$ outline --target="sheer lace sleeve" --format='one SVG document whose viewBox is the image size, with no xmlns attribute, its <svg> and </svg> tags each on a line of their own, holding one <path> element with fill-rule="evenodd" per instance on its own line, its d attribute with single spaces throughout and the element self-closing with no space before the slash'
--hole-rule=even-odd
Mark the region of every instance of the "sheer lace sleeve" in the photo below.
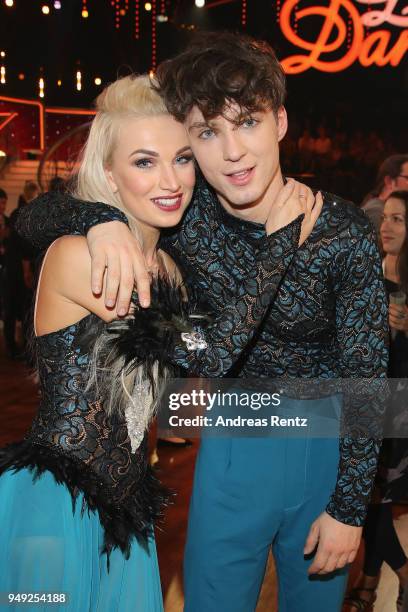
<svg viewBox="0 0 408 612">
<path fill-rule="evenodd" d="M 101 203 L 90 203 L 78 200 L 67 194 L 49 192 L 40 196 L 20 210 L 15 226 L 16 230 L 22 238 L 35 248 L 42 250 L 46 248 L 57 238 L 67 234 L 73 234 L 86 235 L 90 228 L 101 223 L 113 221 L 120 221 L 127 223 L 126 216 L 117 208 Z"/>
<path fill-rule="evenodd" d="M 376 471 L 380 445 L 382 419 L 387 395 L 386 374 L 388 355 L 388 344 L 387 303 L 382 275 L 381 263 L 374 231 L 367 222 L 366 230 L 358 227 L 359 235 L 355 236 L 353 246 L 346 251 L 343 247 L 336 260 L 338 279 L 336 289 L 336 323 L 339 348 L 339 377 L 346 379 L 356 379 L 347 384 L 343 394 L 343 421 L 346 429 L 345 434 L 340 440 L 340 459 L 336 486 L 327 507 L 327 512 L 336 519 L 347 524 L 361 526 L 364 522 Z"/>
<path fill-rule="evenodd" d="M 197 336 L 205 344 L 205 348 L 200 347 L 200 340 L 194 344 L 194 338 L 188 338 L 175 346 L 173 354 L 169 356 L 174 363 L 188 370 L 192 374 L 210 377 L 224 376 L 251 340 L 264 317 L 275 295 L 295 252 L 297 251 L 303 214 L 291 223 L 272 235 L 263 237 L 258 248 L 254 267 L 248 273 L 231 301 L 225 304 L 215 316 L 210 326 L 203 331 L 198 326 L 196 330 Z"/>
</svg>

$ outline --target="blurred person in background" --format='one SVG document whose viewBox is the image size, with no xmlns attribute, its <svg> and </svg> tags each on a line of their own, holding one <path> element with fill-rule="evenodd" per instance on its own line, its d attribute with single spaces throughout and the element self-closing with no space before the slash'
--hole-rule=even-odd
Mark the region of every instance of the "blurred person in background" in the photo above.
<svg viewBox="0 0 408 612">
<path fill-rule="evenodd" d="M 8 221 L 8 232 L 4 242 L 3 283 L 4 317 L 4 334 L 7 356 L 12 359 L 20 359 L 23 355 L 29 334 L 26 323 L 27 315 L 31 306 L 34 271 L 34 251 L 27 246 L 18 235 L 14 228 L 15 223 L 19 210 L 30 203 L 39 193 L 39 186 L 34 181 L 27 181 L 24 187 L 23 194 L 19 196 L 18 208 L 13 211 Z M 18 320 L 22 322 L 22 345 L 18 341 L 16 335 L 16 326 Z"/>
<path fill-rule="evenodd" d="M 381 224 L 385 201 L 394 190 L 404 190 L 408 189 L 408 154 L 399 154 L 393 155 L 385 159 L 379 168 L 375 185 L 373 189 L 367 194 L 362 204 L 362 208 L 373 224 L 378 234 L 379 233 Z"/>
<path fill-rule="evenodd" d="M 23 192 L 19 197 L 18 200 L 17 208 L 21 208 L 22 206 L 26 205 L 35 198 L 39 195 L 40 191 L 38 186 L 36 182 L 29 180 L 27 180 L 24 185 Z"/>
<path fill-rule="evenodd" d="M 66 181 L 61 177 L 57 176 L 55 176 L 50 180 L 49 185 L 49 191 L 51 192 L 64 193 L 67 189 Z"/>
<path fill-rule="evenodd" d="M 397 575 L 399 580 L 399 591 L 397 603 L 398 612 L 406 610 L 403 606 L 404 590 L 408 591 L 408 560 L 398 538 L 393 521 L 392 505 L 408 498 L 408 423 L 407 386 L 400 379 L 408 379 L 408 308 L 406 304 L 389 303 L 390 353 L 388 376 L 400 380 L 391 397 L 390 412 L 392 431 L 398 432 L 400 438 L 385 438 L 381 451 L 376 490 L 373 498 L 375 502 L 370 505 L 364 530 L 365 552 L 363 571 L 355 587 L 346 598 L 344 610 L 348 612 L 362 612 L 371 610 L 376 598 L 376 591 L 380 578 L 381 567 L 385 561 Z M 398 292 L 408 297 L 408 191 L 393 191 L 386 200 L 380 228 L 380 234 L 385 256 L 383 263 L 386 290 L 389 297 Z"/>
<path fill-rule="evenodd" d="M 310 130 L 306 127 L 303 131 L 301 135 L 298 140 L 298 148 L 300 160 L 300 168 L 301 172 L 306 171 L 312 171 L 314 164 L 313 159 L 315 140 L 312 136 Z"/>
<path fill-rule="evenodd" d="M 8 218 L 5 213 L 7 204 L 8 197 L 6 192 L 0 188 L 0 318 L 3 319 L 3 290 L 4 282 L 3 278 L 4 272 L 4 263 L 5 241 L 7 236 L 8 228 Z"/>
</svg>

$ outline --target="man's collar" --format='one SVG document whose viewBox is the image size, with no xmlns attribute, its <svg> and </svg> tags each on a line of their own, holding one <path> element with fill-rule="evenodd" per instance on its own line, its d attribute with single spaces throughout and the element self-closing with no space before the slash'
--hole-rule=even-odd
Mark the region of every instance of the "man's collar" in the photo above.
<svg viewBox="0 0 408 612">
<path fill-rule="evenodd" d="M 220 202 L 215 192 L 199 171 L 197 178 L 197 185 L 198 191 L 206 189 L 213 205 L 214 215 L 217 222 L 233 232 L 240 234 L 248 240 L 248 242 L 254 241 L 258 242 L 265 234 L 265 224 L 257 223 L 239 218 L 226 211 Z"/>
</svg>

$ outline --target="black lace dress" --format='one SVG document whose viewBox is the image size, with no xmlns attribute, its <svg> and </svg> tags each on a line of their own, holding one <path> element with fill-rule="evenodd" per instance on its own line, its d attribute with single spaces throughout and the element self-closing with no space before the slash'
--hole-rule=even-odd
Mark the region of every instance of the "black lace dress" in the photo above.
<svg viewBox="0 0 408 612">
<path fill-rule="evenodd" d="M 88 397 L 84 389 L 85 370 L 88 364 L 90 343 L 101 320 L 91 314 L 75 324 L 36 339 L 42 398 L 37 416 L 23 441 L 8 446 L 0 451 L 0 518 L 2 528 L 2 540 L 0 550 L 0 593 L 65 593 L 68 604 L 62 599 L 43 599 L 28 609 L 33 610 L 45 609 L 51 602 L 64 604 L 61 610 L 78 610 L 159 612 L 163 609 L 159 574 L 152 526 L 159 513 L 165 496 L 147 461 L 146 440 L 132 453 L 126 422 L 107 417 L 99 400 Z"/>
</svg>

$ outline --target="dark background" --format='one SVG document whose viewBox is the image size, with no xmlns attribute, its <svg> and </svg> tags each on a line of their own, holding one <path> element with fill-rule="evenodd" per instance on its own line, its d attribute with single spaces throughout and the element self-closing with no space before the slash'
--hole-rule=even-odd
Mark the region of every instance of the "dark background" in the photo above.
<svg viewBox="0 0 408 612">
<path fill-rule="evenodd" d="M 144 72 L 151 69 L 151 45 L 152 13 L 144 9 L 144 0 L 140 2 L 140 40 L 134 39 L 135 0 L 128 0 L 129 11 L 121 20 L 121 29 L 115 29 L 115 2 L 124 9 L 127 0 L 103 0 L 87 0 L 89 19 L 81 18 L 82 0 L 61 0 L 62 10 L 54 10 L 52 0 L 15 0 L 14 8 L 7 8 L 4 0 L 0 0 L 0 50 L 6 50 L 7 83 L 0 86 L 0 94 L 28 98 L 38 98 L 38 78 L 43 74 L 46 86 L 44 103 L 48 106 L 69 106 L 89 108 L 104 85 L 133 71 Z M 289 170 L 295 173 L 300 166 L 289 150 L 306 126 L 316 135 L 319 126 L 325 126 L 332 137 L 339 132 L 345 133 L 348 142 L 360 132 L 367 141 L 367 150 L 375 148 L 368 139 L 370 132 L 377 132 L 384 143 L 383 151 L 369 161 L 361 186 L 354 184 L 362 161 L 352 153 L 344 162 L 350 185 L 343 189 L 358 199 L 373 179 L 378 162 L 388 154 L 407 151 L 408 62 L 407 55 L 397 67 L 361 67 L 358 62 L 343 72 L 325 73 L 312 69 L 298 75 L 288 75 L 288 106 L 290 130 L 284 144 Z M 156 22 L 158 62 L 178 52 L 198 29 L 243 31 L 270 42 L 281 60 L 300 51 L 284 38 L 277 20 L 277 9 L 286 1 L 247 0 L 247 22 L 245 28 L 241 24 L 242 0 L 207 0 L 207 9 L 196 8 L 193 0 L 156 1 L 158 15 L 164 6 L 168 22 Z M 304 38 L 315 40 L 323 21 L 316 16 L 300 23 L 299 32 Z M 378 28 L 392 32 L 392 46 L 403 30 L 386 23 Z M 328 6 L 330 0 L 302 0 L 297 4 L 302 8 L 309 5 Z M 82 71 L 83 90 L 77 93 L 75 76 L 78 69 Z M 43 15 L 40 8 L 44 4 L 50 5 L 50 16 Z M 407 0 L 400 0 L 394 12 L 400 14 Z M 102 77 L 102 87 L 94 86 L 95 76 Z M 368 8 L 354 0 L 360 14 Z M 382 9 L 384 4 L 372 5 L 373 9 Z M 18 80 L 19 73 L 24 73 L 26 79 Z M 57 87 L 57 79 L 62 79 L 62 87 Z M 347 13 L 342 14 L 347 22 Z"/>
<path fill-rule="evenodd" d="M 46 104 L 53 105 L 89 106 L 100 89 L 93 84 L 94 76 L 100 76 L 105 84 L 130 71 L 143 72 L 151 68 L 151 29 L 152 13 L 144 10 L 144 1 L 140 1 L 140 41 L 134 40 L 134 0 L 129 0 L 129 12 L 121 21 L 121 29 L 115 30 L 115 12 L 110 0 L 88 0 L 89 19 L 81 18 L 82 0 L 61 0 L 62 10 L 54 10 L 53 1 L 31 0 L 15 0 L 14 8 L 9 8 L 0 0 L 0 49 L 6 50 L 7 84 L 0 86 L 0 91 L 7 95 L 36 98 L 38 89 L 38 79 L 42 67 L 46 81 Z M 330 104 L 352 104 L 354 113 L 366 117 L 368 111 L 381 106 L 386 114 L 377 113 L 378 121 L 395 121 L 395 111 L 403 113 L 408 91 L 408 62 L 405 58 L 398 67 L 371 67 L 364 69 L 356 65 L 340 73 L 328 74 L 311 69 L 303 74 L 288 76 L 289 105 L 298 108 L 306 107 L 326 113 Z M 166 4 L 167 23 L 157 23 L 158 62 L 176 53 L 187 41 L 192 32 L 188 28 L 241 30 L 241 0 L 232 0 L 211 8 L 203 9 L 195 8 L 193 0 L 173 0 L 169 2 L 157 2 L 158 14 L 162 5 Z M 246 32 L 270 42 L 281 59 L 295 52 L 295 48 L 284 39 L 276 18 L 277 3 L 270 0 L 248 0 Z M 318 17 L 305 23 L 305 35 L 313 38 L 315 34 L 310 28 L 310 21 L 319 29 L 322 21 Z M 83 92 L 75 91 L 75 75 L 79 66 L 83 73 Z M 381 28 L 391 30 L 394 41 L 402 30 L 385 23 Z M 316 4 L 327 5 L 329 0 L 302 1 L 298 5 Z M 50 16 L 43 15 L 40 8 L 44 3 L 51 7 Z M 406 2 L 399 2 L 396 12 L 400 12 Z M 25 81 L 18 80 L 18 73 L 25 73 Z M 56 85 L 58 78 L 64 82 L 60 89 Z M 126 6 L 124 0 L 120 0 L 120 7 Z M 209 5 L 218 3 L 206 0 Z"/>
</svg>

